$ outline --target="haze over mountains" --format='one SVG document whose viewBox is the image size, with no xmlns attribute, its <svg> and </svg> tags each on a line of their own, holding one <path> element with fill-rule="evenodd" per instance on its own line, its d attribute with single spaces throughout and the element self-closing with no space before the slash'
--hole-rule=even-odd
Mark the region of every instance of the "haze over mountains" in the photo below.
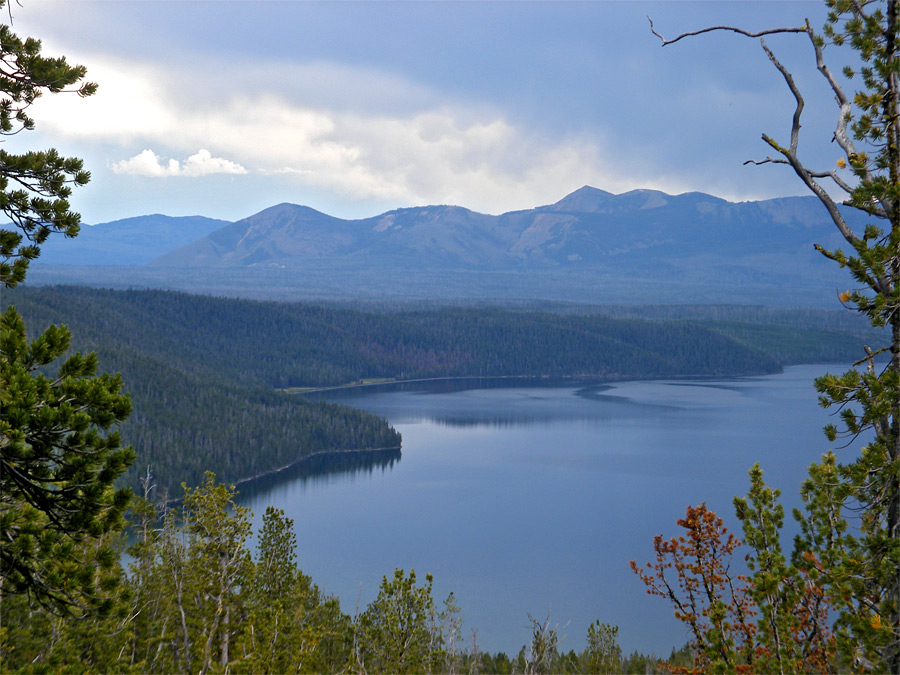
<svg viewBox="0 0 900 675">
<path fill-rule="evenodd" d="M 198 239 L 230 223 L 226 221 L 199 216 L 173 217 L 157 214 L 124 219 L 94 226 L 82 225 L 79 235 L 72 240 L 54 236 L 49 238 L 42 248 L 39 263 L 57 265 L 145 265 L 163 253 Z"/>
<path fill-rule="evenodd" d="M 159 258 L 150 264 L 161 266 L 259 266 L 300 267 L 310 259 L 364 259 L 371 264 L 390 264 L 418 268 L 423 264 L 454 269 L 578 269 L 646 264 L 649 260 L 719 256 L 745 258 L 751 254 L 764 255 L 810 245 L 813 240 L 833 234 L 823 228 L 825 211 L 816 201 L 799 198 L 735 204 L 697 192 L 674 196 L 647 189 L 616 195 L 585 186 L 552 205 L 492 217 L 455 206 L 434 206 L 394 210 L 365 220 L 341 220 L 303 206 L 281 204 L 227 226 Z"/>
<path fill-rule="evenodd" d="M 198 217 L 147 216 L 85 228 L 77 240 L 51 242 L 35 269 L 39 284 L 64 281 L 97 285 L 196 289 L 224 294 L 285 298 L 380 296 L 420 298 L 489 299 L 539 298 L 588 302 L 723 302 L 769 304 L 832 304 L 836 291 L 847 283 L 846 275 L 814 250 L 813 243 L 835 248 L 841 241 L 823 208 L 813 196 L 733 203 L 699 192 L 674 196 L 651 190 L 639 190 L 617 195 L 586 186 L 550 205 L 492 216 L 455 206 L 431 206 L 399 209 L 361 220 L 342 220 L 302 205 L 280 204 L 233 223 Z M 142 266 L 128 269 L 95 267 L 109 264 Z M 90 270 L 50 265 L 93 265 Z M 861 222 L 862 215 L 848 214 L 852 222 Z"/>
</svg>

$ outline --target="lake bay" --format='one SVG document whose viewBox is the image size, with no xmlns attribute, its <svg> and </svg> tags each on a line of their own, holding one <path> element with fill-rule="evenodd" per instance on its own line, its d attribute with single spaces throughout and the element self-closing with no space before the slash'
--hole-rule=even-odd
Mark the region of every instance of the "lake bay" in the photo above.
<svg viewBox="0 0 900 675">
<path fill-rule="evenodd" d="M 800 502 L 797 493 L 807 466 L 830 447 L 820 429 L 832 419 L 818 404 L 812 380 L 827 371 L 843 372 L 844 366 L 802 365 L 776 375 L 730 379 L 642 381 L 602 385 L 517 383 L 485 388 L 480 381 L 417 383 L 326 392 L 325 398 L 383 415 L 403 435 L 403 453 L 302 472 L 257 486 L 245 486 L 240 502 L 254 510 L 256 530 L 267 504 L 282 508 L 295 522 L 300 567 L 326 592 L 339 596 L 343 610 L 352 614 L 375 598 L 381 578 L 399 567 L 434 574 L 434 598 L 439 605 L 452 590 L 464 615 L 466 648 L 477 628 L 479 649 L 514 654 L 531 639 L 527 614 L 543 620 L 549 612 L 563 639 L 560 650 L 583 650 L 588 626 L 595 619 L 620 626 L 620 643 L 626 653 L 634 649 L 665 655 L 688 638 L 666 601 L 648 596 L 627 562 L 649 560 L 654 535 L 674 536 L 686 506 L 706 502 L 733 530 L 738 528 L 731 501 L 748 490 L 747 470 L 760 461 L 768 484 L 782 489 L 786 511 Z"/>
</svg>

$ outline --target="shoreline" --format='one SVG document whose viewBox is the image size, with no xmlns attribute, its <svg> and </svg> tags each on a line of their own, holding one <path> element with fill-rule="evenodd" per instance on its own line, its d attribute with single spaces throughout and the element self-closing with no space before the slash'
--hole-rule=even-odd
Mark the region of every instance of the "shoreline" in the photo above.
<svg viewBox="0 0 900 675">
<path fill-rule="evenodd" d="M 374 382 L 366 382 L 310 388 L 295 387 L 276 389 L 284 394 L 302 396 L 308 394 L 383 386 L 394 386 L 414 383 L 469 380 L 505 380 L 560 381 L 583 382 L 592 385 L 600 385 L 628 381 L 679 380 L 696 380 L 724 378 L 752 377 L 782 373 L 787 366 L 804 364 L 785 363 L 780 365 L 778 370 L 765 370 L 753 373 L 735 374 L 722 373 L 716 374 L 683 374 L 643 376 L 613 374 L 602 376 L 580 375 L 472 375 L 427 377 L 411 379 L 399 379 Z"/>
<path fill-rule="evenodd" d="M 361 448 L 326 450 L 319 450 L 280 467 L 258 473 L 247 477 L 241 478 L 233 482 L 225 483 L 236 490 L 241 486 L 247 486 L 266 478 L 271 477 L 288 470 L 292 469 L 313 458 L 324 455 L 340 455 L 373 452 L 402 451 L 402 445 L 373 448 Z M 164 500 L 166 506 L 177 504 L 183 501 L 183 497 Z"/>
<path fill-rule="evenodd" d="M 232 484 L 236 488 L 243 485 L 251 484 L 261 479 L 269 477 L 293 468 L 315 457 L 325 455 L 337 455 L 370 452 L 402 451 L 402 446 L 392 446 L 373 448 L 359 448 L 327 450 L 320 450 L 309 454 L 295 461 L 280 467 L 237 480 Z"/>
</svg>

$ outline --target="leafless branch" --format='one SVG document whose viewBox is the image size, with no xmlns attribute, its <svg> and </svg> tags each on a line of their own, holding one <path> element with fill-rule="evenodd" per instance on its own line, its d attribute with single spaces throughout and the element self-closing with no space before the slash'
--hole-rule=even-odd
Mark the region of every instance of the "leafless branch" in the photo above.
<svg viewBox="0 0 900 675">
<path fill-rule="evenodd" d="M 844 239 L 852 245 L 861 239 L 854 233 L 838 209 L 838 205 L 818 182 L 816 178 L 831 178 L 837 186 L 849 194 L 853 192 L 852 187 L 834 172 L 817 172 L 807 169 L 797 157 L 801 114 L 804 106 L 804 100 L 790 73 L 780 62 L 761 39 L 761 44 L 769 59 L 781 74 L 795 99 L 796 105 L 792 122 L 790 148 L 785 148 L 764 133 L 762 139 L 785 159 L 768 158 L 760 161 L 750 161 L 745 163 L 759 164 L 772 163 L 789 165 L 807 186 L 823 203 Z M 713 26 L 680 34 L 672 39 L 667 39 L 655 30 L 652 19 L 648 17 L 652 33 L 661 40 L 663 46 L 675 43 L 684 38 L 717 31 L 728 31 L 748 37 L 759 38 L 774 34 L 807 34 L 814 49 L 817 68 L 825 78 L 832 90 L 839 108 L 839 113 L 834 138 L 848 157 L 858 155 L 855 145 L 846 133 L 851 114 L 851 103 L 839 83 L 825 63 L 821 45 L 817 40 L 808 19 L 802 27 L 781 27 L 755 32 L 732 26 Z M 890 218 L 892 214 L 892 205 L 882 201 L 870 207 L 870 212 L 877 216 Z M 868 166 L 854 167 L 861 171 L 862 180 L 871 180 L 873 176 Z"/>
<path fill-rule="evenodd" d="M 807 170 L 810 176 L 814 178 L 829 178 L 833 180 L 837 186 L 849 194 L 852 192 L 852 187 L 843 180 L 834 170 L 830 171 L 815 171 Z M 785 159 L 771 157 L 767 157 L 762 160 L 747 160 L 742 164 L 747 165 L 751 164 L 757 166 L 761 166 L 767 164 L 778 164 L 791 166 L 789 162 Z"/>
<path fill-rule="evenodd" d="M 753 38 L 757 38 L 772 34 L 791 33 L 802 33 L 807 31 L 806 27 L 784 27 L 768 29 L 758 32 L 752 32 L 736 27 L 723 25 L 708 27 L 694 31 L 683 33 L 670 40 L 665 38 L 655 30 L 652 18 L 647 16 L 653 34 L 660 39 L 663 46 L 675 43 L 684 38 L 695 36 L 716 31 L 729 31 Z"/>
<path fill-rule="evenodd" d="M 800 161 L 797 155 L 801 117 L 804 106 L 804 100 L 791 74 L 783 65 L 761 39 L 761 46 L 772 63 L 781 74 L 796 101 L 792 122 L 790 148 L 784 148 L 773 139 L 765 134 L 761 135 L 764 141 L 785 158 L 796 174 L 819 199 L 828 211 L 832 219 L 846 240 L 852 244 L 859 240 L 858 236 L 853 232 L 838 209 L 837 205 L 828 193 L 815 179 L 813 175 Z M 808 23 L 805 32 L 812 33 Z"/>
</svg>

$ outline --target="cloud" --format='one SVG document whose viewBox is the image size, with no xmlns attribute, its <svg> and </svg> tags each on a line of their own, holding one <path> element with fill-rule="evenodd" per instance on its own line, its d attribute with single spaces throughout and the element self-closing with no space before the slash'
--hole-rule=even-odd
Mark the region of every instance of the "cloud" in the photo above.
<svg viewBox="0 0 900 675">
<path fill-rule="evenodd" d="M 652 170 L 639 161 L 639 153 L 622 151 L 615 137 L 605 139 L 600 131 L 565 134 L 521 126 L 496 109 L 468 105 L 419 92 L 412 83 L 406 107 L 349 108 L 312 97 L 300 101 L 288 82 L 259 89 L 260 83 L 232 82 L 230 87 L 212 87 L 206 71 L 179 71 L 177 78 L 152 65 L 85 56 L 102 87 L 96 96 L 85 99 L 56 96 L 40 100 L 42 125 L 60 136 L 106 146 L 113 155 L 109 163 L 115 173 L 151 177 L 251 173 L 274 176 L 302 187 L 323 190 L 354 202 L 372 200 L 397 204 L 452 203 L 491 213 L 552 202 L 586 183 L 616 192 L 645 186 L 674 192 L 690 189 L 679 176 L 647 175 Z M 304 76 L 314 80 L 315 63 L 303 66 Z M 335 67 L 320 63 L 324 74 L 334 74 Z M 397 88 L 404 89 L 395 76 L 384 76 Z M 163 158 L 187 155 L 185 160 Z M 375 81 L 378 73 L 366 72 Z"/>
<path fill-rule="evenodd" d="M 209 151 L 202 149 L 182 162 L 175 159 L 170 159 L 164 164 L 161 158 L 151 149 L 146 149 L 132 158 L 115 163 L 111 168 L 115 173 L 149 177 L 162 177 L 177 176 L 194 177 L 215 174 L 244 174 L 248 171 L 239 164 L 222 158 L 212 157 Z"/>
<path fill-rule="evenodd" d="M 214 174 L 246 174 L 247 170 L 239 164 L 222 158 L 212 157 L 210 152 L 204 149 L 200 149 L 197 153 L 187 158 L 184 162 L 181 168 L 181 175 L 192 177 Z"/>
</svg>

